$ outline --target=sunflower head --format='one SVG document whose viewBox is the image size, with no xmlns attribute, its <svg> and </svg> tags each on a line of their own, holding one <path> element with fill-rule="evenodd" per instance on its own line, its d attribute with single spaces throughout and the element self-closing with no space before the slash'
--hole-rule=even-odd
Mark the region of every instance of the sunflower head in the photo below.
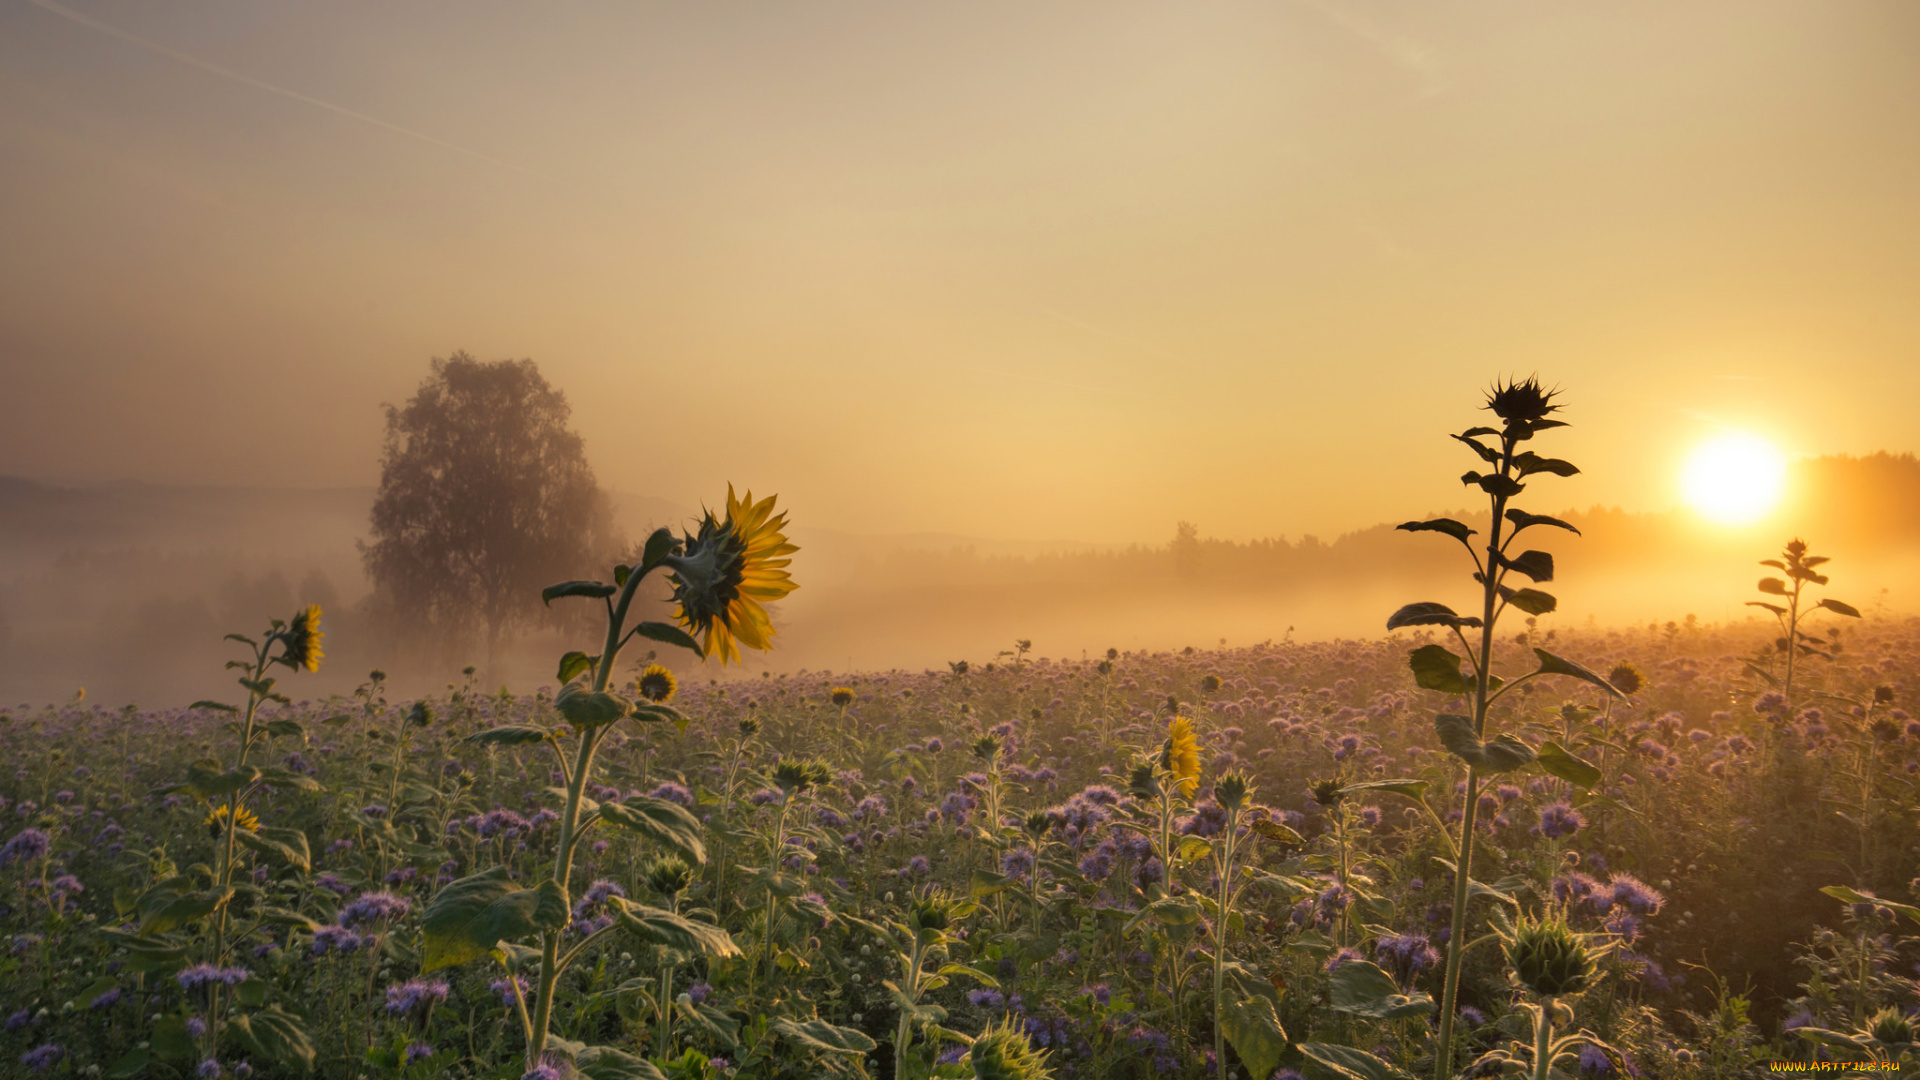
<svg viewBox="0 0 1920 1080">
<path fill-rule="evenodd" d="M 1130 774 L 1128 786 L 1130 793 L 1142 800 L 1156 798 L 1161 794 L 1160 774 L 1157 770 L 1153 761 L 1140 761 L 1135 764 Z"/>
<path fill-rule="evenodd" d="M 692 879 L 692 868 L 677 855 L 665 854 L 650 860 L 644 869 L 649 888 L 656 894 L 667 897 L 674 896 L 688 888 Z"/>
<path fill-rule="evenodd" d="M 1613 667 L 1607 676 L 1607 681 L 1622 693 L 1629 695 L 1635 694 L 1645 686 L 1645 678 L 1636 666 L 1630 662 L 1622 661 Z"/>
<path fill-rule="evenodd" d="M 317 605 L 310 605 L 295 614 L 290 623 L 276 634 L 283 645 L 283 651 L 277 660 L 287 666 L 312 672 L 316 671 L 324 655 L 320 646 L 324 635 L 320 628 L 321 608 Z"/>
<path fill-rule="evenodd" d="M 1046 1080 L 1051 1074 L 1046 1065 L 1046 1052 L 1035 1050 L 1024 1028 L 1011 1018 L 989 1025 L 975 1038 L 964 1060 L 972 1066 L 975 1080 Z"/>
<path fill-rule="evenodd" d="M 917 937 L 926 937 L 944 932 L 956 918 L 957 901 L 953 896 L 941 890 L 931 888 L 914 894 L 909 903 L 908 922 Z"/>
<path fill-rule="evenodd" d="M 1550 914 L 1546 918 L 1522 920 L 1506 943 L 1506 953 L 1509 966 L 1517 980 L 1528 989 L 1545 997 L 1561 997 L 1581 992 L 1591 983 L 1595 965 L 1583 937 L 1572 930 L 1559 914 Z"/>
<path fill-rule="evenodd" d="M 1318 805 L 1331 808 L 1340 804 L 1345 798 L 1344 788 L 1346 783 L 1341 779 L 1336 777 L 1317 781 L 1310 786 L 1309 791 L 1310 796 Z"/>
<path fill-rule="evenodd" d="M 854 699 L 855 695 L 854 691 L 849 687 L 841 686 L 833 689 L 831 693 L 831 700 L 834 705 L 843 709 L 850 705 Z"/>
<path fill-rule="evenodd" d="M 646 667 L 636 681 L 638 696 L 655 703 L 663 703 L 669 700 L 677 690 L 677 683 L 671 672 L 663 666 L 655 664 Z"/>
<path fill-rule="evenodd" d="M 234 822 L 238 828 L 250 833 L 259 831 L 260 825 L 258 817 L 245 807 L 240 807 L 235 815 L 226 804 L 212 808 L 204 822 L 211 836 L 217 839 L 225 832 L 230 814 L 233 814 Z"/>
<path fill-rule="evenodd" d="M 1168 724 L 1168 734 L 1161 753 L 1161 766 L 1171 775 L 1174 785 L 1182 796 L 1191 797 L 1197 787 L 1200 768 L 1197 737 L 1191 720 L 1183 716 L 1177 716 Z"/>
<path fill-rule="evenodd" d="M 973 756 L 982 761 L 991 762 L 998 756 L 1002 747 L 1001 741 L 993 735 L 988 734 L 980 737 L 972 744 L 971 749 Z"/>
<path fill-rule="evenodd" d="M 1214 798 L 1222 807 L 1231 810 L 1242 810 L 1249 806 L 1253 785 L 1244 774 L 1234 772 L 1220 777 L 1215 786 Z"/>
<path fill-rule="evenodd" d="M 425 700 L 416 701 L 409 711 L 408 718 L 408 723 L 413 726 L 422 727 L 430 726 L 433 720 L 433 711 Z"/>
<path fill-rule="evenodd" d="M 832 780 L 831 769 L 823 762 L 817 759 L 795 759 L 783 757 L 776 762 L 772 775 L 774 785 L 789 794 L 801 793 L 824 786 Z"/>
<path fill-rule="evenodd" d="M 782 598 L 797 588 L 786 569 L 798 548 L 785 538 L 786 514 L 774 514 L 775 496 L 755 503 L 750 493 L 738 499 L 729 485 L 726 518 L 718 520 L 710 510 L 695 533 L 684 536 L 682 551 L 662 560 L 670 573 L 677 618 L 701 643 L 704 655 L 719 657 L 722 663 L 740 661 L 739 645 L 768 650 L 775 632 L 764 604 Z"/>
<path fill-rule="evenodd" d="M 1535 375 L 1522 380 L 1509 380 L 1503 383 L 1496 382 L 1494 388 L 1488 392 L 1486 407 L 1509 424 L 1526 424 L 1545 420 L 1550 413 L 1561 408 L 1551 402 L 1558 392 L 1544 388 Z"/>
</svg>

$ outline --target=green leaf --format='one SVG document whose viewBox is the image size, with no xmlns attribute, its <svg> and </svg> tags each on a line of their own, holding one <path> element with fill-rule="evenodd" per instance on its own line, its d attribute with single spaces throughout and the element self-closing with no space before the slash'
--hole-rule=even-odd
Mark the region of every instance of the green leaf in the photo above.
<svg viewBox="0 0 1920 1080">
<path fill-rule="evenodd" d="M 306 835 L 298 829 L 264 827 L 253 833 L 243 829 L 236 832 L 236 839 L 244 846 L 257 852 L 274 855 L 304 874 L 310 872 L 311 866 L 310 848 Z"/>
<path fill-rule="evenodd" d="M 1766 594 L 1785 596 L 1789 594 L 1785 581 L 1778 578 L 1768 577 L 1760 580 L 1757 586 L 1758 590 Z"/>
<path fill-rule="evenodd" d="M 1533 648 L 1540 665 L 1536 674 L 1554 674 L 1572 677 L 1588 682 L 1602 689 L 1615 698 L 1625 701 L 1625 695 L 1596 673 L 1580 664 L 1562 658 L 1538 648 Z"/>
<path fill-rule="evenodd" d="M 614 898 L 617 904 L 619 920 L 623 928 L 645 942 L 690 954 L 703 954 L 710 957 L 723 958 L 741 955 L 727 931 L 710 923 L 700 922 L 666 910 Z"/>
<path fill-rule="evenodd" d="M 289 737 L 289 736 L 304 737 L 305 733 L 304 728 L 296 721 L 284 719 L 267 722 L 266 730 L 270 738 Z"/>
<path fill-rule="evenodd" d="M 1329 973 L 1330 1003 L 1335 1010 L 1372 1019 L 1400 1019 L 1413 1016 L 1423 1016 L 1432 1010 L 1433 1000 L 1424 993 L 1404 994 L 1388 973 L 1368 960 L 1343 961 Z"/>
<path fill-rule="evenodd" d="M 1439 625 L 1457 628 L 1464 627 L 1479 627 L 1482 621 L 1475 617 L 1462 617 L 1445 605 L 1435 602 L 1421 602 L 1406 605 L 1397 610 L 1387 621 L 1388 631 L 1409 626 Z"/>
<path fill-rule="evenodd" d="M 1482 460 L 1490 464 L 1499 464 L 1501 457 L 1501 453 L 1479 442 L 1473 432 L 1494 433 L 1489 429 L 1474 429 L 1470 432 L 1451 436 L 1474 450 Z"/>
<path fill-rule="evenodd" d="M 946 963 L 938 969 L 937 974 L 943 976 L 964 976 L 977 981 L 986 986 L 996 988 L 1000 986 L 999 982 L 993 977 L 973 967 L 957 963 Z"/>
<path fill-rule="evenodd" d="M 210 759 L 203 759 L 188 767 L 187 789 L 201 798 L 209 799 L 231 795 L 245 788 L 260 777 L 260 770 L 252 766 L 231 770 L 222 770 L 220 763 Z"/>
<path fill-rule="evenodd" d="M 1265 997 L 1256 995 L 1242 1000 L 1223 1002 L 1221 1012 L 1222 1033 L 1231 1044 L 1252 1077 L 1267 1077 L 1278 1067 L 1288 1045 L 1288 1037 L 1277 1016 L 1273 1003 Z"/>
<path fill-rule="evenodd" d="M 1503 587 L 1502 594 L 1509 604 L 1531 615 L 1544 615 L 1557 609 L 1557 598 L 1550 594 L 1531 588 L 1524 588 L 1517 590 L 1508 590 Z"/>
<path fill-rule="evenodd" d="M 201 700 L 195 702 L 187 708 L 192 709 L 207 709 L 230 713 L 238 713 L 239 709 L 233 705 L 211 700 Z"/>
<path fill-rule="evenodd" d="M 1580 536 L 1580 530 L 1564 520 L 1550 516 L 1533 514 L 1516 509 L 1508 509 L 1504 516 L 1515 526 L 1514 533 L 1535 525 L 1545 525 L 1560 528 Z"/>
<path fill-rule="evenodd" d="M 1511 497 L 1524 491 L 1524 486 L 1511 478 L 1497 473 L 1483 475 L 1476 472 L 1468 472 L 1462 476 L 1462 483 L 1468 485 L 1476 485 L 1490 495 Z"/>
<path fill-rule="evenodd" d="M 1267 818 L 1262 818 L 1253 821 L 1250 826 L 1256 834 L 1271 841 L 1299 846 L 1304 846 L 1306 841 L 1303 836 L 1287 825 Z"/>
<path fill-rule="evenodd" d="M 1409 521 L 1396 526 L 1397 530 L 1413 532 L 1424 531 L 1433 531 L 1445 533 L 1464 544 L 1469 544 L 1469 538 L 1477 532 L 1463 523 L 1451 518 L 1441 518 L 1425 521 Z"/>
<path fill-rule="evenodd" d="M 506 867 L 496 867 L 449 884 L 430 901 L 424 913 L 422 973 L 487 957 L 501 941 L 512 941 L 542 930 L 561 930 L 570 919 L 567 892 L 550 878 L 531 890 L 512 884 Z"/>
<path fill-rule="evenodd" d="M 236 891 L 230 888 L 174 894 L 170 898 L 162 897 L 150 908 L 143 902 L 143 915 L 139 925 L 142 937 L 165 933 L 212 914 L 228 903 Z"/>
<path fill-rule="evenodd" d="M 1887 908 L 1920 922 L 1920 907 L 1900 903 L 1862 893 L 1846 886 L 1828 886 L 1819 890 L 1824 894 L 1849 904 L 1868 903 Z"/>
<path fill-rule="evenodd" d="M 1577 474 L 1581 471 L 1569 462 L 1559 459 L 1545 458 L 1528 451 L 1524 451 L 1514 457 L 1514 464 L 1522 477 L 1541 472 L 1548 472 L 1561 477 L 1569 477 Z"/>
<path fill-rule="evenodd" d="M 1537 583 L 1550 582 L 1554 576 L 1554 559 L 1550 553 L 1536 550 L 1526 550 L 1516 557 L 1510 558 L 1503 555 L 1499 557 L 1500 564 L 1510 570 L 1519 572 Z"/>
<path fill-rule="evenodd" d="M 152 1053 L 149 1048 L 141 1047 L 128 1052 L 117 1060 L 104 1074 L 111 1080 L 132 1080 L 147 1075 L 151 1065 Z"/>
<path fill-rule="evenodd" d="M 555 699 L 555 706 L 567 721 L 579 729 L 603 726 L 623 718 L 632 712 L 634 703 L 622 696 L 601 691 L 593 691 L 577 683 L 571 683 L 561 689 Z"/>
<path fill-rule="evenodd" d="M 784 1017 L 774 1021 L 772 1028 L 778 1034 L 817 1052 L 865 1054 L 875 1049 L 877 1045 L 872 1039 L 856 1029 L 835 1026 L 823 1020 L 800 1022 Z"/>
<path fill-rule="evenodd" d="M 110 928 L 99 931 L 116 946 L 126 948 L 128 955 L 121 970 L 137 974 L 159 974 L 171 972 L 184 966 L 189 946 L 169 936 L 141 937 L 136 933 Z"/>
<path fill-rule="evenodd" d="M 258 1008 L 266 1004 L 269 991 L 267 981 L 260 979 L 249 979 L 236 986 L 234 994 L 235 1000 L 241 1005 L 251 1008 Z"/>
<path fill-rule="evenodd" d="M 1409 663 L 1416 677 L 1416 683 L 1419 687 L 1454 695 L 1465 695 L 1471 691 L 1460 671 L 1462 659 L 1439 644 L 1429 644 L 1410 652 Z"/>
<path fill-rule="evenodd" d="M 1351 794 L 1367 791 L 1387 791 L 1418 801 L 1423 799 L 1425 790 L 1430 786 L 1430 782 L 1422 779 L 1386 779 L 1349 785 L 1341 789 L 1343 793 Z"/>
<path fill-rule="evenodd" d="M 644 701 L 633 702 L 633 719 L 646 722 L 658 722 L 663 721 L 671 723 L 679 732 L 684 733 L 690 725 L 690 719 L 678 710 L 666 705 Z"/>
<path fill-rule="evenodd" d="M 187 1029 L 185 1017 L 175 1014 L 164 1016 L 154 1024 L 150 1041 L 151 1049 L 164 1060 L 175 1061 L 189 1060 L 194 1057 L 197 1049 L 194 1039 Z"/>
<path fill-rule="evenodd" d="M 275 766 L 270 766 L 259 769 L 258 782 L 276 787 L 284 787 L 307 791 L 319 791 L 323 789 L 318 781 L 306 774 Z"/>
<path fill-rule="evenodd" d="M 621 802 L 603 804 L 600 808 L 600 819 L 614 826 L 634 832 L 654 843 L 670 848 L 697 863 L 705 863 L 707 858 L 701 823 L 687 810 L 675 802 L 643 796 L 630 796 Z"/>
<path fill-rule="evenodd" d="M 564 686 L 582 672 L 591 670 L 599 661 L 599 656 L 590 656 L 579 650 L 565 652 L 559 662 L 556 679 Z"/>
<path fill-rule="evenodd" d="M 1830 598 L 1821 600 L 1817 606 L 1825 608 L 1841 615 L 1857 618 L 1862 618 L 1861 612 L 1851 605 Z"/>
<path fill-rule="evenodd" d="M 1547 772 L 1580 788 L 1591 788 L 1597 786 L 1602 778 L 1602 773 L 1597 767 L 1573 754 L 1554 741 L 1547 741 L 1537 749 L 1537 759 Z"/>
<path fill-rule="evenodd" d="M 314 1046 L 295 1017 L 276 1008 L 270 1008 L 246 1015 L 229 1016 L 225 1030 L 227 1036 L 243 1050 L 256 1058 L 288 1064 L 298 1063 L 304 1071 L 310 1071 L 316 1055 Z"/>
<path fill-rule="evenodd" d="M 1335 1044 L 1313 1043 L 1302 1043 L 1297 1046 L 1303 1055 L 1329 1070 L 1342 1080 L 1412 1080 L 1405 1072 L 1367 1052 L 1354 1048 Z"/>
<path fill-rule="evenodd" d="M 1485 772 L 1507 772 L 1524 766 L 1536 758 L 1533 750 L 1511 735 L 1503 734 L 1483 743 L 1474 733 L 1472 718 L 1457 714 L 1441 714 L 1436 717 L 1435 726 L 1443 746 L 1469 764 Z"/>
<path fill-rule="evenodd" d="M 541 742 L 554 734 L 548 729 L 524 725 L 501 725 L 473 734 L 462 741 L 469 743 L 508 745 L 520 745 Z"/>
<path fill-rule="evenodd" d="M 680 545 L 669 528 L 658 528 L 648 537 L 638 569 L 643 576 L 656 567 Z"/>
<path fill-rule="evenodd" d="M 1754 606 L 1763 608 L 1777 615 L 1785 616 L 1788 612 L 1787 608 L 1769 603 L 1757 601 L 1747 601 L 1744 606 Z"/>
<path fill-rule="evenodd" d="M 1822 1028 L 1810 1027 L 1792 1028 L 1793 1034 L 1811 1041 L 1859 1052 L 1866 1048 L 1862 1040 L 1855 1036 Z"/>
<path fill-rule="evenodd" d="M 549 586 L 542 590 L 543 605 L 550 605 L 551 600 L 558 598 L 573 597 L 605 598 L 612 596 L 616 588 L 603 582 L 582 580 L 573 580 Z"/>
<path fill-rule="evenodd" d="M 634 632 L 641 636 L 663 643 L 687 649 L 699 656 L 705 656 L 697 640 L 681 628 L 669 623 L 653 621 L 646 621 L 637 625 Z"/>
<path fill-rule="evenodd" d="M 573 1063 L 576 1071 L 592 1080 L 666 1080 L 665 1074 L 651 1062 L 613 1047 L 589 1046 L 574 1054 Z"/>
<path fill-rule="evenodd" d="M 990 870 L 976 867 L 971 871 L 970 886 L 970 895 L 976 899 L 982 899 L 1000 892 L 1009 886 L 1010 880 L 1007 876 Z"/>
</svg>

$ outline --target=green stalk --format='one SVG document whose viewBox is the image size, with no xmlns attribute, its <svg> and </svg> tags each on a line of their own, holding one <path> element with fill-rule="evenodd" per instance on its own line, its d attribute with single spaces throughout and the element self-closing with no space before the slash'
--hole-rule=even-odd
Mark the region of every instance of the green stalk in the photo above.
<svg viewBox="0 0 1920 1080">
<path fill-rule="evenodd" d="M 1553 998 L 1549 996 L 1541 999 L 1535 1028 L 1533 1080 L 1549 1080 L 1551 1062 L 1550 1058 L 1551 1044 Z"/>
<path fill-rule="evenodd" d="M 583 729 L 568 780 L 567 796 L 561 818 L 553 876 L 564 897 L 568 895 L 580 804 L 602 728 Z M 562 970 L 559 953 L 561 930 L 551 930 L 542 933 L 542 955 L 539 982 L 530 1025 L 526 1061 L 529 1071 L 539 1065 L 547 1043 L 555 987 Z M 643 576 L 637 569 L 628 578 L 615 605 L 609 605 L 606 639 L 592 686 L 595 692 L 604 692 L 610 680 L 623 641 L 622 630 L 632 599 Z"/>
<path fill-rule="evenodd" d="M 664 1061 L 669 1056 L 671 1044 L 673 965 L 669 962 L 663 962 L 660 976 L 657 1045 L 657 1055 Z M 667 911 L 677 914 L 679 895 L 675 893 L 667 897 Z"/>
<path fill-rule="evenodd" d="M 1218 1068 L 1224 1069 L 1224 1033 L 1222 1024 L 1224 992 L 1224 969 L 1231 898 L 1231 877 L 1239 811 L 1234 807 L 1228 807 L 1222 852 L 1219 862 L 1219 879 L 1216 919 L 1213 990 L 1214 1004 L 1214 1059 Z"/>
<path fill-rule="evenodd" d="M 917 927 L 910 946 L 910 959 L 905 992 L 911 1001 L 917 1004 L 919 996 L 919 981 L 923 958 L 923 947 Z M 902 1010 L 898 1023 L 895 1044 L 896 1049 L 893 1075 L 897 1078 L 905 1077 L 905 1056 L 911 1034 L 911 1018 L 906 1010 Z"/>
<path fill-rule="evenodd" d="M 774 946 L 773 939 L 777 908 L 777 899 L 773 884 L 773 876 L 778 873 L 784 849 L 784 825 L 789 805 L 795 792 L 783 791 L 779 810 L 776 817 L 776 828 L 769 860 L 765 918 L 763 938 L 763 960 L 765 967 L 765 981 L 770 987 L 774 976 Z"/>
<path fill-rule="evenodd" d="M 1460 977 L 1464 959 L 1467 906 L 1469 901 L 1479 779 L 1476 768 L 1469 763 L 1456 873 L 1455 891 L 1435 1059 L 1435 1080 L 1449 1080 L 1452 1074 L 1452 1040 Z M 1483 738 L 1487 712 L 1499 584 L 1501 580 L 1502 526 L 1507 496 L 1492 495 L 1486 560 L 1480 569 L 1483 588 L 1483 608 L 1480 651 L 1474 658 L 1474 729 L 1476 737 Z M 1511 476 L 1515 440 L 1503 434 L 1500 476 Z"/>
</svg>

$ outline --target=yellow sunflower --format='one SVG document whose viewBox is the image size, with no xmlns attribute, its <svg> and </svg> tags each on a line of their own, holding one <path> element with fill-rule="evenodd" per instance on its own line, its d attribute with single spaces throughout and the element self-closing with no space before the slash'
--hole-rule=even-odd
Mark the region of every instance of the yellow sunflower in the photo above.
<svg viewBox="0 0 1920 1080">
<path fill-rule="evenodd" d="M 636 685 L 640 696 L 651 702 L 662 703 L 670 699 L 677 689 L 677 683 L 670 670 L 660 665 L 648 665 L 636 680 Z"/>
<path fill-rule="evenodd" d="M 718 521 L 709 510 L 695 535 L 685 537 L 683 552 L 665 560 L 671 574 L 677 618 L 690 633 L 700 638 L 704 655 L 719 657 L 722 663 L 740 661 L 739 646 L 768 650 L 775 632 L 764 604 L 784 597 L 797 587 L 788 574 L 791 554 L 799 549 L 785 537 L 786 514 L 773 512 L 777 495 L 755 503 L 750 492 L 740 499 L 729 484 L 726 518 Z"/>
<path fill-rule="evenodd" d="M 222 805 L 213 808 L 204 821 L 211 835 L 218 838 L 225 830 L 230 811 L 228 806 Z M 234 818 L 238 828 L 250 833 L 259 831 L 260 825 L 258 817 L 245 807 L 240 807 Z"/>
<path fill-rule="evenodd" d="M 320 630 L 321 608 L 317 605 L 310 605 L 294 615 L 290 625 L 278 634 L 284 645 L 284 654 L 278 659 L 290 667 L 303 668 L 309 672 L 315 672 L 324 656 L 320 645 L 325 634 Z"/>
<path fill-rule="evenodd" d="M 1197 787 L 1200 768 L 1197 739 L 1191 720 L 1183 716 L 1177 716 L 1168 725 L 1168 737 L 1162 751 L 1162 764 L 1172 776 L 1176 787 L 1183 796 L 1191 797 Z"/>
</svg>

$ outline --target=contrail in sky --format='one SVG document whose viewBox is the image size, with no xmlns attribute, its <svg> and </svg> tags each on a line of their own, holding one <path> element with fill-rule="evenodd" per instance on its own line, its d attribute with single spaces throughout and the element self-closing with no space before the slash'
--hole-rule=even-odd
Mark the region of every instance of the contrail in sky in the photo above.
<svg viewBox="0 0 1920 1080">
<path fill-rule="evenodd" d="M 289 89 L 262 81 L 236 71 L 216 65 L 121 29 L 51 0 L 25 0 L 29 3 L 77 24 L 102 32 L 136 46 L 194 67 L 206 73 L 338 114 L 435 146 L 542 179 L 538 174 L 511 162 Z"/>
</svg>

